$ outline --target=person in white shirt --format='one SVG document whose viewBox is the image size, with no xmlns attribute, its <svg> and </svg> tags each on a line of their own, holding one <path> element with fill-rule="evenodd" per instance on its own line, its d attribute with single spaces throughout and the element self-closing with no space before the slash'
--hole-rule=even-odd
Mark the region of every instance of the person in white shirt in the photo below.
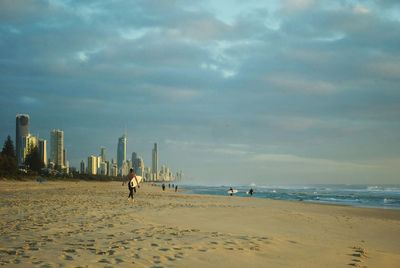
<svg viewBox="0 0 400 268">
<path fill-rule="evenodd" d="M 137 185 L 139 188 L 139 185 L 133 168 L 131 168 L 129 174 L 127 175 L 128 183 L 129 194 L 128 199 L 128 201 L 130 197 L 133 202 L 133 192 L 137 193 L 136 192 L 136 187 L 132 186 L 135 185 Z"/>
</svg>

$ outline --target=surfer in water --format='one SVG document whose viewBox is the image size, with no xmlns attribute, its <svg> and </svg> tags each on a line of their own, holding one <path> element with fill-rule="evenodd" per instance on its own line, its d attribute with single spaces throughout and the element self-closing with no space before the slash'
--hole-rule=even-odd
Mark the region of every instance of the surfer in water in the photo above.
<svg viewBox="0 0 400 268">
<path fill-rule="evenodd" d="M 129 192 L 128 201 L 130 197 L 133 202 L 133 192 L 137 193 L 136 192 L 136 187 L 133 187 L 133 185 L 135 185 L 134 181 L 135 183 L 136 181 L 136 185 L 139 187 L 139 185 L 133 168 L 131 168 L 127 178 L 128 178 L 128 186 Z"/>
</svg>

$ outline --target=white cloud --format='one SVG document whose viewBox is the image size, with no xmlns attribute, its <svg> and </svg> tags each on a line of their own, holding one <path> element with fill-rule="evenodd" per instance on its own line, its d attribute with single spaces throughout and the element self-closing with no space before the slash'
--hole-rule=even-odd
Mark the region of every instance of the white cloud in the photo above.
<svg viewBox="0 0 400 268">
<path fill-rule="evenodd" d="M 331 83 L 325 81 L 317 80 L 313 80 L 313 78 L 306 79 L 305 77 L 301 77 L 293 75 L 277 74 L 271 74 L 266 77 L 265 80 L 269 85 L 270 87 L 288 91 L 312 93 L 331 93 L 336 91 L 336 86 Z"/>
<path fill-rule="evenodd" d="M 352 170 L 353 169 L 365 169 L 376 168 L 377 166 L 370 164 L 363 164 L 350 162 L 330 160 L 331 159 L 315 158 L 303 157 L 295 155 L 289 154 L 256 154 L 248 161 L 257 161 L 267 163 L 267 162 L 272 163 L 279 163 L 289 165 L 291 164 L 296 165 L 302 165 L 305 167 L 312 169 L 319 170 L 319 172 L 321 168 L 339 168 Z M 296 168 L 292 166 L 291 168 Z"/>
<path fill-rule="evenodd" d="M 369 14 L 370 12 L 370 11 L 367 7 L 359 5 L 358 5 L 353 8 L 353 12 L 357 14 Z"/>
<path fill-rule="evenodd" d="M 119 32 L 120 36 L 124 39 L 131 40 L 136 40 L 140 39 L 146 35 L 149 34 L 159 34 L 161 31 L 162 30 L 158 27 L 145 27 L 143 28 L 136 28 L 120 29 Z"/>
<path fill-rule="evenodd" d="M 149 85 L 145 85 L 140 87 L 143 92 L 161 100 L 177 102 L 184 102 L 196 99 L 197 98 L 201 95 L 199 91 L 194 89 L 186 88 L 175 87 L 163 86 Z"/>
<path fill-rule="evenodd" d="M 315 4 L 315 0 L 283 0 L 283 9 L 289 11 L 300 11 L 308 8 Z"/>
<path fill-rule="evenodd" d="M 77 59 L 81 62 L 86 62 L 90 59 L 89 58 L 86 52 L 80 51 L 82 52 L 78 52 L 76 58 L 77 56 Z"/>
</svg>

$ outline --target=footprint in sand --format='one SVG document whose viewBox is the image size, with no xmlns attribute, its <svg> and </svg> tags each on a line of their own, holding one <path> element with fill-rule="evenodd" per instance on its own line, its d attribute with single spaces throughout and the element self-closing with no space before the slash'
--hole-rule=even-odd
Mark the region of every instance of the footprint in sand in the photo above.
<svg viewBox="0 0 400 268">
<path fill-rule="evenodd" d="M 180 252 L 178 253 L 177 253 L 173 256 L 178 259 L 182 259 L 184 255 L 184 253 Z"/>
<path fill-rule="evenodd" d="M 158 264 L 160 264 L 161 263 L 160 256 L 153 256 L 153 263 Z"/>
<path fill-rule="evenodd" d="M 102 259 L 97 262 L 101 263 L 105 263 L 110 264 L 110 262 L 106 259 Z"/>
<path fill-rule="evenodd" d="M 353 253 L 347 254 L 352 257 L 350 264 L 349 262 L 348 264 L 349 266 L 366 268 L 368 266 L 366 266 L 362 264 L 363 258 L 368 258 L 366 251 L 362 248 L 361 247 L 353 246 L 352 248 L 351 246 L 352 252 Z"/>
<path fill-rule="evenodd" d="M 69 253 L 75 254 L 76 252 L 76 250 L 74 249 L 65 249 L 64 252 Z"/>
<path fill-rule="evenodd" d="M 64 254 L 62 258 L 65 260 L 72 261 L 73 259 L 73 257 L 69 255 L 65 254 Z"/>
<path fill-rule="evenodd" d="M 124 260 L 120 258 L 116 258 L 114 259 L 117 265 L 118 264 L 125 262 L 124 261 Z"/>
</svg>

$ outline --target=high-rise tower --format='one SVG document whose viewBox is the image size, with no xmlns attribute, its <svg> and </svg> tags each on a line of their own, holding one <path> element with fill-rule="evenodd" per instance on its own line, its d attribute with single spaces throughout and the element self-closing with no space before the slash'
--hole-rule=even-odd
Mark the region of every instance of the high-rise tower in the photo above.
<svg viewBox="0 0 400 268">
<path fill-rule="evenodd" d="M 96 175 L 97 173 L 97 168 L 98 170 L 97 163 L 97 158 L 98 160 L 97 156 L 92 155 L 88 157 L 87 174 L 92 175 Z"/>
<path fill-rule="evenodd" d="M 51 131 L 50 139 L 51 147 L 51 161 L 55 164 L 55 168 L 61 171 L 64 167 L 64 132 L 60 130 L 56 129 L 55 129 Z"/>
<path fill-rule="evenodd" d="M 47 141 L 44 139 L 39 139 L 38 142 L 38 146 L 40 158 L 46 168 L 47 166 Z"/>
<path fill-rule="evenodd" d="M 29 134 L 29 115 L 25 114 L 17 114 L 16 117 L 16 141 L 15 139 L 16 145 L 16 153 L 17 161 L 19 166 L 23 165 L 24 161 L 24 150 L 23 141 L 24 137 L 28 136 Z"/>
<path fill-rule="evenodd" d="M 154 147 L 152 151 L 152 169 L 153 179 L 157 180 L 158 178 L 158 154 L 157 143 L 154 143 Z"/>
<path fill-rule="evenodd" d="M 105 162 L 106 160 L 106 149 L 105 147 L 101 147 L 100 151 L 101 161 L 101 162 Z"/>
<path fill-rule="evenodd" d="M 125 133 L 123 136 L 118 139 L 117 156 L 117 164 L 119 169 L 121 169 L 123 165 L 123 164 L 126 160 L 126 153 L 127 139 Z"/>
</svg>

